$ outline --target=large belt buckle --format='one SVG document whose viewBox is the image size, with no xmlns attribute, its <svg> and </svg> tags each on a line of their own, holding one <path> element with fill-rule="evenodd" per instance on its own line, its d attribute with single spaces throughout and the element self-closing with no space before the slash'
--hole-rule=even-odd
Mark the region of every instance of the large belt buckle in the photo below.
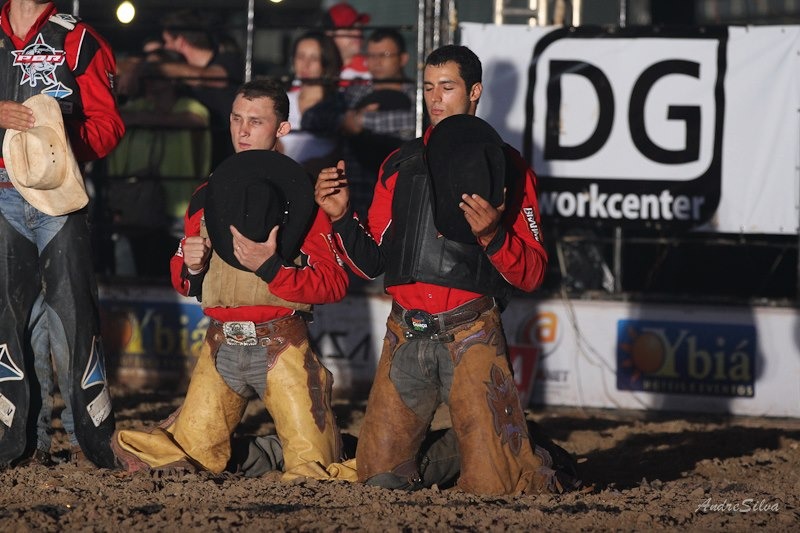
<svg viewBox="0 0 800 533">
<path fill-rule="evenodd" d="M 439 327 L 433 315 L 422 310 L 413 309 L 415 310 L 407 310 L 404 314 L 404 321 L 411 331 L 426 336 L 431 336 L 436 335 L 439 331 Z"/>
<path fill-rule="evenodd" d="M 226 343 L 230 345 L 251 346 L 257 345 L 257 339 L 255 323 L 251 321 L 233 321 L 233 322 L 223 322 L 223 332 L 226 339 Z"/>
</svg>

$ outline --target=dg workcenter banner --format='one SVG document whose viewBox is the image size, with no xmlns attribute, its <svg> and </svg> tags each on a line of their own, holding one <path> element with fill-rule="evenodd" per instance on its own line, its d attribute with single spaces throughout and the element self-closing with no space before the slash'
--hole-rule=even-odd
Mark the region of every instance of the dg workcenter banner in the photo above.
<svg viewBox="0 0 800 533">
<path fill-rule="evenodd" d="M 484 91 L 477 114 L 491 123 L 506 140 L 528 158 L 540 179 L 540 207 L 544 214 L 579 224 L 601 222 L 628 227 L 657 226 L 731 233 L 797 234 L 800 197 L 800 89 L 798 82 L 800 51 L 800 26 L 717 27 L 671 31 L 641 28 L 610 31 L 597 28 L 572 29 L 462 23 L 460 40 L 482 58 Z"/>
</svg>

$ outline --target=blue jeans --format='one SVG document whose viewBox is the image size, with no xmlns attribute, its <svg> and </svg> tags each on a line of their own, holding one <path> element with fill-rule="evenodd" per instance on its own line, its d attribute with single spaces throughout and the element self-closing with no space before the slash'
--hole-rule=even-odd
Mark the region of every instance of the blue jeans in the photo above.
<svg viewBox="0 0 800 533">
<path fill-rule="evenodd" d="M 41 405 L 37 419 L 37 448 L 48 452 L 51 448 L 52 416 L 54 402 L 55 384 L 48 329 L 47 307 L 44 301 L 44 294 L 40 293 L 34 304 L 29 325 L 30 339 L 34 357 L 34 370 L 40 386 L 41 398 Z M 74 439 L 74 424 L 71 413 L 63 412 L 62 417 L 62 422 L 65 428 L 69 425 L 70 429 L 69 433 Z"/>
</svg>

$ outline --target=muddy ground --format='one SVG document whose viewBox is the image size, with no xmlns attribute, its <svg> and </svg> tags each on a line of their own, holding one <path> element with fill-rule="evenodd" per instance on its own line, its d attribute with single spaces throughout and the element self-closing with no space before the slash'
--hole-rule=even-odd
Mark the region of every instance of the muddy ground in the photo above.
<svg viewBox="0 0 800 533">
<path fill-rule="evenodd" d="M 0 531 L 175 531 L 178 527 L 185 531 L 437 531 L 456 530 L 479 531 L 635 531 L 666 530 L 713 531 L 798 531 L 800 514 L 800 420 L 550 408 L 537 408 L 528 415 L 559 444 L 579 458 L 582 476 L 593 488 L 583 493 L 513 497 L 480 497 L 453 490 L 426 489 L 412 494 L 338 482 L 300 481 L 285 485 L 267 477 L 250 479 L 231 474 L 128 474 L 107 470 L 83 470 L 66 462 L 49 468 L 36 464 L 0 472 Z M 150 428 L 179 405 L 181 398 L 166 393 L 113 391 L 119 428 Z M 336 409 L 341 426 L 351 433 L 357 434 L 365 405 L 337 402 Z M 245 434 L 271 431 L 270 422 L 258 402 L 252 402 L 240 429 Z M 54 452 L 63 456 L 67 447 L 62 430 L 56 429 Z"/>
</svg>

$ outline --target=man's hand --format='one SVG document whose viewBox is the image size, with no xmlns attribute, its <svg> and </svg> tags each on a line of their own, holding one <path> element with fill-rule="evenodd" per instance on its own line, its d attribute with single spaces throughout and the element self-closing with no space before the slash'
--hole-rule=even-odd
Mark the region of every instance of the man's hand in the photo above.
<svg viewBox="0 0 800 533">
<path fill-rule="evenodd" d="M 348 110 L 344 115 L 342 121 L 342 130 L 348 135 L 356 135 L 362 132 L 364 128 L 364 114 L 368 112 L 374 112 L 379 110 L 379 103 L 372 103 L 360 108 Z"/>
<path fill-rule="evenodd" d="M 119 96 L 132 97 L 138 93 L 141 85 L 142 68 L 145 63 L 141 57 L 133 57 L 122 58 L 117 61 L 117 70 L 118 74 L 115 85 L 116 92 Z"/>
<path fill-rule="evenodd" d="M 211 249 L 209 239 L 199 236 L 191 236 L 184 239 L 182 247 L 183 251 L 184 263 L 191 272 L 199 272 L 205 269 L 209 258 Z"/>
<path fill-rule="evenodd" d="M 33 110 L 19 103 L 8 100 L 2 100 L 0 103 L 0 128 L 7 129 L 12 129 L 20 131 L 25 131 L 35 126 Z"/>
<path fill-rule="evenodd" d="M 257 271 L 266 261 L 276 253 L 277 247 L 277 237 L 279 226 L 276 225 L 271 231 L 266 241 L 261 243 L 250 240 L 239 232 L 235 227 L 231 225 L 230 230 L 233 237 L 233 243 L 234 255 L 241 265 L 253 272 Z"/>
<path fill-rule="evenodd" d="M 459 206 L 464 213 L 466 219 L 478 241 L 483 248 L 487 247 L 496 234 L 503 213 L 505 209 L 504 203 L 496 208 L 480 196 L 476 194 L 471 195 L 463 194 Z"/>
<path fill-rule="evenodd" d="M 329 217 L 332 223 L 342 218 L 347 211 L 349 204 L 349 191 L 347 187 L 348 184 L 345 173 L 345 164 L 343 160 L 340 160 L 336 167 L 330 167 L 322 169 L 318 177 L 315 187 L 315 200 L 318 205 Z"/>
</svg>

